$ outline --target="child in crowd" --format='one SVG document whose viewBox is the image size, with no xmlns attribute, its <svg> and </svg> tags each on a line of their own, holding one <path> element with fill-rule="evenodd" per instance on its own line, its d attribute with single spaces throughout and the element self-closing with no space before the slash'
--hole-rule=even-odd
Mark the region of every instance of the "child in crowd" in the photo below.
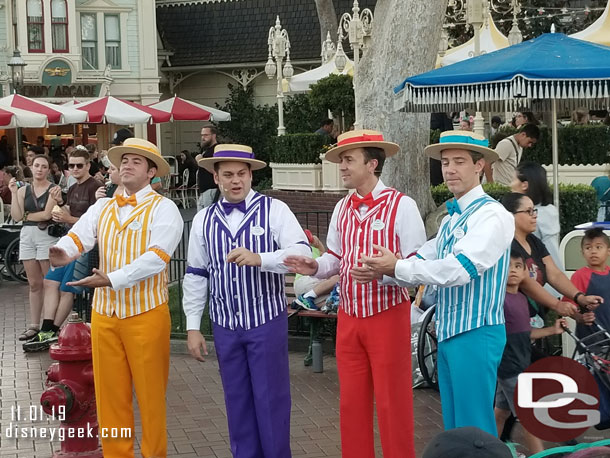
<svg viewBox="0 0 610 458">
<path fill-rule="evenodd" d="M 504 308 L 507 338 L 506 344 L 498 371 L 498 380 L 496 394 L 495 413 L 499 436 L 502 432 L 505 422 L 511 413 L 517 417 L 513 400 L 518 377 L 531 363 L 531 348 L 530 339 L 538 339 L 549 336 L 562 333 L 565 320 L 559 318 L 552 327 L 532 328 L 530 324 L 530 317 L 527 297 L 519 291 L 519 285 L 527 276 L 526 262 L 522 254 L 511 249 L 510 264 Z M 526 444 L 531 454 L 542 452 L 544 448 L 541 440 L 525 430 L 525 438 Z"/>
<path fill-rule="evenodd" d="M 587 265 L 573 273 L 571 279 L 572 283 L 585 295 L 592 294 L 602 297 L 604 300 L 595 311 L 590 311 L 581 315 L 577 314 L 575 318 L 577 322 L 576 335 L 580 338 L 585 337 L 596 331 L 589 325 L 595 320 L 605 329 L 610 330 L 610 268 L 607 261 L 610 256 L 610 239 L 601 228 L 593 228 L 586 230 L 581 242 L 581 249 Z"/>
</svg>

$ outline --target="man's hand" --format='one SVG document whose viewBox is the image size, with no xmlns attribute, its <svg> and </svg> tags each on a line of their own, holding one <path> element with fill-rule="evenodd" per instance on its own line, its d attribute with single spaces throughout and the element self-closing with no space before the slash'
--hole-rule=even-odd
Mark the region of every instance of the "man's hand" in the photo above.
<svg viewBox="0 0 610 458">
<path fill-rule="evenodd" d="M 96 191 L 95 196 L 96 200 L 102 198 L 106 197 L 106 187 L 104 186 L 100 186 Z"/>
<path fill-rule="evenodd" d="M 578 309 L 573 303 L 564 301 L 558 301 L 556 305 L 553 307 L 554 309 L 559 315 L 564 316 L 568 316 L 572 317 L 576 312 L 577 314 Z"/>
<path fill-rule="evenodd" d="M 553 327 L 556 335 L 562 334 L 568 326 L 567 321 L 564 319 L 561 318 L 557 319 Z"/>
<path fill-rule="evenodd" d="M 291 272 L 309 276 L 315 275 L 318 270 L 318 265 L 317 261 L 307 256 L 302 256 L 293 255 L 289 256 L 286 256 L 282 264 Z"/>
<path fill-rule="evenodd" d="M 60 207 L 59 211 L 55 210 L 52 213 L 52 218 L 54 222 L 70 224 L 74 223 L 73 222 L 73 218 L 70 213 L 66 208 L 65 206 L 61 207 Z"/>
<path fill-rule="evenodd" d="M 604 301 L 603 297 L 592 295 L 588 295 L 586 296 L 582 295 L 577 298 L 578 300 L 578 305 L 590 311 L 594 310 L 601 305 Z"/>
<path fill-rule="evenodd" d="M 368 266 L 362 267 L 355 267 L 349 271 L 354 279 L 357 283 L 369 283 L 375 280 L 380 280 L 384 277 Z"/>
<path fill-rule="evenodd" d="M 313 241 L 311 244 L 311 246 L 317 248 L 320 252 L 321 253 L 325 252 L 326 250 L 323 244 L 318 237 L 314 235 L 313 237 Z"/>
<path fill-rule="evenodd" d="M 69 282 L 65 283 L 69 286 L 82 286 L 91 288 L 112 286 L 108 276 L 104 273 L 95 268 L 92 268 L 93 275 L 84 278 L 78 281 Z"/>
<path fill-rule="evenodd" d="M 387 275 L 392 277 L 394 276 L 395 268 L 398 259 L 396 255 L 386 248 L 378 245 L 373 245 L 373 249 L 379 252 L 372 256 L 362 256 L 358 261 L 370 270 L 375 272 L 378 276 Z"/>
<path fill-rule="evenodd" d="M 73 258 L 69 257 L 67 253 L 63 249 L 56 246 L 50 246 L 49 249 L 49 259 L 51 266 L 55 267 L 59 267 L 64 266 L 68 264 L 73 261 L 77 257 Z"/>
<path fill-rule="evenodd" d="M 593 312 L 587 312 L 583 314 L 578 313 L 573 317 L 576 321 L 582 324 L 589 326 L 591 326 L 595 320 L 595 313 Z"/>
<path fill-rule="evenodd" d="M 250 266 L 257 267 L 261 266 L 262 261 L 260 255 L 242 247 L 240 247 L 231 251 L 227 256 L 226 262 L 235 263 L 239 266 Z"/>
<path fill-rule="evenodd" d="M 204 356 L 208 355 L 207 347 L 205 339 L 199 331 L 195 330 L 189 330 L 187 333 L 187 347 L 190 354 L 192 356 L 199 361 L 203 362 L 205 361 Z M 203 356 L 201 351 L 203 348 Z"/>
</svg>

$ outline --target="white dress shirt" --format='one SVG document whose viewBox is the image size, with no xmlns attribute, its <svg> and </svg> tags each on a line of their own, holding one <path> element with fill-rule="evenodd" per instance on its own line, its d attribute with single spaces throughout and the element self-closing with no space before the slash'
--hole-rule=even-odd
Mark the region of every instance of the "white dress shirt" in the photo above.
<svg viewBox="0 0 610 458">
<path fill-rule="evenodd" d="M 311 257 L 311 250 L 305 234 L 294 214 L 285 203 L 277 199 L 273 199 L 270 206 L 269 223 L 275 241 L 280 248 L 274 252 L 258 253 L 261 259 L 260 271 L 284 274 L 289 270 L 282 264 L 285 257 L 291 255 L 301 255 Z M 183 307 L 187 320 L 187 330 L 199 330 L 202 317 L 208 297 L 208 279 L 203 276 L 187 273 L 183 281 Z M 209 263 L 208 249 L 203 237 L 203 221 L 207 212 L 214 207 L 207 207 L 198 212 L 194 218 L 190 235 L 188 251 L 188 266 L 207 270 Z M 235 235 L 246 214 L 235 208 L 226 218 L 232 235 Z M 245 200 L 247 208 L 255 195 L 254 191 L 250 190 Z"/>
<path fill-rule="evenodd" d="M 418 255 L 424 258 L 424 260 L 414 257 L 407 260 L 398 260 L 395 269 L 395 278 L 400 286 L 414 286 L 422 284 L 444 286 L 442 287 L 465 285 L 473 279 L 456 257 L 461 253 L 470 260 L 480 274 L 496 264 L 514 238 L 514 217 L 500 203 L 485 205 L 471 215 L 468 220 L 468 229 L 464 237 L 457 241 L 454 246 L 453 253 L 442 259 L 437 259 L 437 238 L 432 239 L 424 244 L 418 251 Z M 480 184 L 456 201 L 463 212 L 474 200 L 485 194 Z M 445 224 L 454 224 L 458 219 L 460 215 L 456 213 L 451 216 L 447 215 L 442 221 L 441 226 Z"/>
<path fill-rule="evenodd" d="M 407 196 L 403 196 L 398 205 L 395 226 L 394 230 L 400 241 L 400 250 L 404 257 L 417 251 L 426 241 L 425 228 L 415 201 Z M 319 278 L 326 278 L 338 274 L 339 270 L 341 253 L 341 233 L 337 225 L 341 201 L 339 201 L 333 212 L 327 236 L 327 248 L 338 256 L 335 256 L 327 252 L 317 258 L 318 269 L 314 277 Z M 379 179 L 372 192 L 373 198 L 377 199 L 382 191 L 388 187 Z M 369 208 L 366 204 L 361 204 L 359 208 L 360 215 L 364 216 Z M 383 284 L 387 283 L 387 278 L 384 278 Z"/>
<path fill-rule="evenodd" d="M 150 231 L 149 248 L 157 248 L 171 256 L 175 250 L 182 236 L 184 222 L 175 203 L 164 197 L 152 214 L 152 221 L 150 225 Z M 167 268 L 167 263 L 152 251 L 147 251 L 132 262 L 113 272 L 106 272 L 110 280 L 112 289 L 117 290 L 128 288 L 145 279 L 161 272 Z M 98 221 L 103 208 L 110 199 L 102 197 L 92 206 L 88 210 L 71 229 L 78 237 L 82 244 L 85 253 L 95 246 L 97 238 Z M 80 250 L 71 238 L 65 235 L 55 246 L 63 249 L 70 257 L 78 255 Z M 118 208 L 119 223 L 121 224 L 129 218 L 134 207 L 129 204 Z M 147 195 L 152 192 L 152 186 L 148 185 L 135 194 L 136 199 L 139 203 Z"/>
</svg>

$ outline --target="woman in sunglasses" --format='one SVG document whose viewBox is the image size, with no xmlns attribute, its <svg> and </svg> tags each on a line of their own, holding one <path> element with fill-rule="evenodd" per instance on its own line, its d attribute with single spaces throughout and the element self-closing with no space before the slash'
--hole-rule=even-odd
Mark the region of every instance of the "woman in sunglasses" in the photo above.
<svg viewBox="0 0 610 458">
<path fill-rule="evenodd" d="M 31 184 L 25 184 L 12 177 L 8 185 L 12 195 L 11 215 L 14 221 L 23 221 L 23 226 L 20 233 L 19 258 L 23 263 L 27 275 L 29 287 L 30 317 L 30 326 L 19 336 L 19 340 L 30 340 L 38 335 L 43 299 L 43 279 L 49 269 L 49 247 L 56 243 L 59 238 L 49 235 L 47 228 L 52 218 L 52 209 L 58 202 L 53 196 L 62 193 L 50 192 L 57 186 L 48 180 L 50 161 L 48 157 L 43 155 L 39 155 L 33 158 L 31 168 L 33 177 Z"/>
</svg>

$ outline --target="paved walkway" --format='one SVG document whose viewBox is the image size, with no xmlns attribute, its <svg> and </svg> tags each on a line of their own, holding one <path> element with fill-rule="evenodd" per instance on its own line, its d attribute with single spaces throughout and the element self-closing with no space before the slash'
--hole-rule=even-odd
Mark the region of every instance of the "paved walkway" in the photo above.
<svg viewBox="0 0 610 458">
<path fill-rule="evenodd" d="M 172 353 L 167 399 L 168 409 L 168 455 L 175 457 L 210 457 L 219 458 L 230 457 L 223 395 L 216 358 L 210 356 L 205 363 L 199 363 L 185 355 Z M 0 286 L 0 319 L 3 327 L 0 355 L 0 457 L 43 458 L 49 457 L 61 446 L 57 440 L 51 441 L 47 438 L 9 438 L 6 429 L 11 423 L 11 407 L 20 406 L 23 412 L 39 405 L 45 378 L 45 371 L 51 362 L 47 353 L 24 354 L 16 339 L 26 322 L 27 286 L 4 281 Z M 291 387 L 293 402 L 291 431 L 293 456 L 303 458 L 340 457 L 338 401 L 338 381 L 335 360 L 330 356 L 324 358 L 325 372 L 317 375 L 303 365 L 303 353 L 290 353 Z M 414 392 L 415 428 L 416 432 L 415 443 L 418 457 L 428 441 L 441 430 L 440 400 L 437 393 L 427 389 L 419 389 Z M 58 421 L 46 420 L 34 423 L 18 422 L 20 428 L 57 426 Z M 599 440 L 610 435 L 591 430 L 584 435 L 587 441 Z M 382 457 L 380 445 L 377 456 Z M 137 424 L 136 435 L 140 432 Z"/>
</svg>

